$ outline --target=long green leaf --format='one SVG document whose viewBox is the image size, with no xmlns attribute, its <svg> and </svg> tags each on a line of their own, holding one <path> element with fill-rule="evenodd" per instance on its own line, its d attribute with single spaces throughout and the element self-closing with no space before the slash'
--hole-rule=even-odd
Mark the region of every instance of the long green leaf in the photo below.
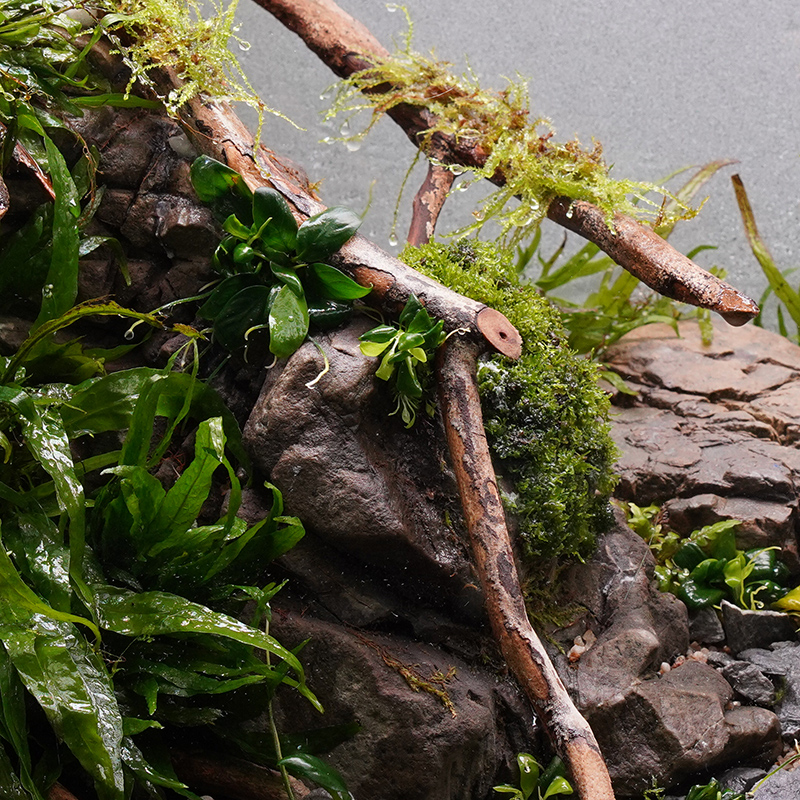
<svg viewBox="0 0 800 800">
<path fill-rule="evenodd" d="M 229 616 L 217 612 L 179 596 L 163 592 L 148 592 L 136 593 L 120 588 L 96 584 L 93 588 L 97 615 L 103 627 L 122 635 L 136 637 L 169 634 L 202 633 L 219 635 L 269 652 L 284 660 L 296 673 L 300 681 L 299 690 L 319 709 L 319 702 L 305 686 L 302 666 L 296 657 L 273 638 Z"/>
<path fill-rule="evenodd" d="M 30 619 L 27 629 L 17 621 L 9 625 L 0 623 L 0 633 L 10 658 L 27 688 L 42 707 L 56 732 L 95 781 L 99 796 L 104 800 L 121 800 L 123 796 L 123 780 L 120 747 L 122 735 L 122 720 L 108 673 L 102 661 L 75 632 L 70 624 L 36 616 Z"/>
<path fill-rule="evenodd" d="M 42 294 L 41 309 L 33 328 L 66 312 L 74 303 L 77 296 L 80 237 L 76 221 L 80 213 L 80 205 L 75 186 L 64 158 L 49 137 L 45 136 L 44 140 L 50 169 L 50 175 L 56 196 L 54 203 L 52 251 L 50 267 Z"/>
<path fill-rule="evenodd" d="M 4 647 L 0 646 L 0 738 L 6 739 L 14 749 L 19 766 L 19 781 L 29 794 L 18 795 L 28 800 L 29 796 L 37 800 L 45 800 L 35 784 L 31 772 L 31 757 L 28 743 L 24 691 L 22 683 Z M 15 797 L 9 787 L 14 783 L 7 775 L 14 775 L 13 771 L 6 772 L 2 763 L 4 753 L 0 751 L 0 788 L 2 797 Z"/>
<path fill-rule="evenodd" d="M 217 468 L 223 464 L 224 458 L 225 439 L 220 418 L 215 418 L 201 423 L 197 432 L 195 446 L 195 458 L 166 495 L 156 516 L 157 523 L 152 535 L 160 539 L 167 532 L 174 531 L 181 532 L 187 530 L 195 521 L 209 493 L 213 475 Z M 158 551 L 151 551 L 154 556 Z"/>
<path fill-rule="evenodd" d="M 99 641 L 100 637 L 99 630 L 90 620 L 65 612 L 53 608 L 43 601 L 22 579 L 5 549 L 0 541 L 0 602 L 0 625 L 18 625 L 22 621 L 28 620 L 34 615 L 60 622 L 81 624 L 89 628 Z"/>
<path fill-rule="evenodd" d="M 733 175 L 732 180 L 736 196 L 749 244 L 754 255 L 758 261 L 775 294 L 783 303 L 800 331 L 800 296 L 788 283 L 774 261 L 766 245 L 758 231 L 754 215 L 742 181 L 739 175 Z"/>
</svg>

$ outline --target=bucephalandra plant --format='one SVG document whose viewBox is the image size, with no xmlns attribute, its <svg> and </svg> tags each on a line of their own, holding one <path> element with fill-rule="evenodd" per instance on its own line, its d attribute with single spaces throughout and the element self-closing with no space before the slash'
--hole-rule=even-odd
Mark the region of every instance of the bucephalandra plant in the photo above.
<svg viewBox="0 0 800 800">
<path fill-rule="evenodd" d="M 559 795 L 574 796 L 574 790 L 565 777 L 566 770 L 563 762 L 558 757 L 554 757 L 544 771 L 536 759 L 528 753 L 519 753 L 516 758 L 519 771 L 519 787 L 506 784 L 494 786 L 494 791 L 499 794 L 511 795 L 512 800 L 542 800 Z"/>
<path fill-rule="evenodd" d="M 528 89 L 523 81 L 511 82 L 500 92 L 483 90 L 471 70 L 459 77 L 451 73 L 451 65 L 410 50 L 411 29 L 410 22 L 405 47 L 384 61 L 373 60 L 370 68 L 358 71 L 338 84 L 335 99 L 326 119 L 345 113 L 348 120 L 364 109 L 371 112 L 371 119 L 363 130 L 341 137 L 346 140 L 361 139 L 383 115 L 399 105 L 419 106 L 431 112 L 433 124 L 420 135 L 429 142 L 437 133 L 450 136 L 487 156 L 483 166 L 443 165 L 457 174 L 471 172 L 470 180 L 501 175 L 506 183 L 482 202 L 474 223 L 456 232 L 456 236 L 481 228 L 489 219 L 495 219 L 511 245 L 531 234 L 546 215 L 551 201 L 560 196 L 591 202 L 601 208 L 609 225 L 613 226 L 613 215 L 618 212 L 664 224 L 696 215 L 696 211 L 659 186 L 652 183 L 613 179 L 602 157 L 602 147 L 597 141 L 587 150 L 576 140 L 561 144 L 554 140 L 555 130 L 547 117 L 530 118 Z M 652 192 L 663 198 L 664 202 L 649 199 Z"/>
</svg>

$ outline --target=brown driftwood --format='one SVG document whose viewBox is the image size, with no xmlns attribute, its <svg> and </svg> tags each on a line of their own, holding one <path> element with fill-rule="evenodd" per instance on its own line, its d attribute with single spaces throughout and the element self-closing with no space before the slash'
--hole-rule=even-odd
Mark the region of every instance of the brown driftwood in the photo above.
<svg viewBox="0 0 800 800">
<path fill-rule="evenodd" d="M 551 204 L 548 215 L 551 219 L 595 243 L 625 269 L 656 291 L 674 299 L 713 310 L 733 325 L 740 325 L 757 316 L 758 306 L 754 301 L 693 263 L 647 227 L 628 217 L 617 215 L 614 222 L 616 234 L 610 230 L 601 211 L 589 203 L 573 203 L 567 198 L 558 198 Z M 331 0 L 255 0 L 295 33 L 340 77 L 347 77 L 388 57 L 388 52 L 365 27 L 341 9 Z M 425 140 L 420 134 L 433 128 L 433 118 L 428 110 L 417 106 L 399 105 L 388 112 L 418 147 L 426 148 Z M 449 163 L 480 167 L 484 165 L 488 154 L 467 140 L 441 136 L 440 143 L 446 146 L 446 154 L 436 153 L 439 160 Z M 491 179 L 501 185 L 505 180 L 500 173 Z"/>
<path fill-rule="evenodd" d="M 487 609 L 493 632 L 506 661 L 536 710 L 557 751 L 568 764 L 578 796 L 586 800 L 613 800 L 614 795 L 606 767 L 592 731 L 573 703 L 528 619 L 484 430 L 476 377 L 477 348 L 465 338 L 453 336 L 442 347 L 439 358 L 438 389 L 441 412 L 471 543 L 474 562 L 485 594 Z"/>
<path fill-rule="evenodd" d="M 54 783 L 48 791 L 47 796 L 48 800 L 77 800 L 76 796 L 59 783 Z"/>
<path fill-rule="evenodd" d="M 194 791 L 214 794 L 219 793 L 232 800 L 285 800 L 286 793 L 281 775 L 277 772 L 236 758 L 181 750 L 177 748 L 171 748 L 170 753 L 176 775 Z M 300 800 L 308 794 L 308 789 L 299 781 L 290 777 L 293 794 Z"/>
<path fill-rule="evenodd" d="M 434 233 L 437 220 L 455 179 L 455 174 L 450 170 L 431 160 L 428 167 L 427 175 L 413 201 L 412 208 L 412 218 L 407 240 L 410 245 L 417 246 L 429 242 Z M 434 156 L 438 162 L 440 158 L 433 149 L 429 155 Z"/>
<path fill-rule="evenodd" d="M 342 249 L 337 258 L 337 265 L 364 286 L 372 286 L 373 291 L 369 298 L 378 300 L 393 312 L 402 307 L 413 292 L 435 317 L 445 320 L 447 330 L 465 329 L 483 337 L 490 346 L 503 354 L 515 359 L 521 354 L 521 338 L 518 332 L 500 312 L 463 296 L 422 275 L 386 253 L 365 237 L 356 234 Z M 251 135 L 226 103 L 197 99 L 191 100 L 184 121 L 194 136 L 197 146 L 209 155 L 223 161 L 242 174 L 251 188 L 270 184 L 283 194 L 304 217 L 317 213 L 325 208 L 297 175 L 286 168 L 274 154 L 264 148 L 258 155 L 262 168 L 269 171 L 268 179 L 255 161 Z"/>
</svg>

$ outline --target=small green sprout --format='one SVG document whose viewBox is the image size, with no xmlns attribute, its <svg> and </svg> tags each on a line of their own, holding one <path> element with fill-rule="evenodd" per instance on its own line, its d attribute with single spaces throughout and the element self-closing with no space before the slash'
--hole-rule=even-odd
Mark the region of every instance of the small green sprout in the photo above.
<svg viewBox="0 0 800 800">
<path fill-rule="evenodd" d="M 564 776 L 565 771 L 563 762 L 556 756 L 542 773 L 539 763 L 531 754 L 521 753 L 516 756 L 520 772 L 519 787 L 504 784 L 492 787 L 496 793 L 511 795 L 513 800 L 528 800 L 532 798 L 536 800 L 543 800 L 558 795 L 573 795 L 573 789 Z"/>
<path fill-rule="evenodd" d="M 192 165 L 192 182 L 200 199 L 211 204 L 224 220 L 222 225 L 225 233 L 213 257 L 213 266 L 222 277 L 198 313 L 212 322 L 215 340 L 232 352 L 246 347 L 252 335 L 265 330 L 269 337 L 269 350 L 277 357 L 288 357 L 303 343 L 312 323 L 319 328 L 331 328 L 350 317 L 352 300 L 368 295 L 372 288 L 362 286 L 327 262 L 356 232 L 362 221 L 354 212 L 342 207 L 328 208 L 298 226 L 287 203 L 279 193 L 269 187 L 259 187 L 252 193 L 240 175 L 219 162 L 202 155 Z"/>
<path fill-rule="evenodd" d="M 375 376 L 386 381 L 393 380 L 398 403 L 392 414 L 400 413 L 407 428 L 413 427 L 417 411 L 423 400 L 426 380 L 430 371 L 429 358 L 446 339 L 442 321 L 435 321 L 412 293 L 399 318 L 398 326 L 382 324 L 368 331 L 360 337 L 362 354 L 371 357 L 383 357 Z M 434 407 L 429 401 L 426 405 L 426 412 L 432 416 Z"/>
</svg>

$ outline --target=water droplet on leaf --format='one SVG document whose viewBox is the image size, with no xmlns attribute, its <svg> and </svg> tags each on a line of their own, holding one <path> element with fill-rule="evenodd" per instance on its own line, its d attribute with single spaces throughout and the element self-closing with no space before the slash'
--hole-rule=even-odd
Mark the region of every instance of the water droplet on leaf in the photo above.
<svg viewBox="0 0 800 800">
<path fill-rule="evenodd" d="M 361 141 L 356 139 L 352 140 L 347 140 L 346 145 L 347 150 L 351 152 L 355 152 L 359 150 L 361 146 Z"/>
</svg>

